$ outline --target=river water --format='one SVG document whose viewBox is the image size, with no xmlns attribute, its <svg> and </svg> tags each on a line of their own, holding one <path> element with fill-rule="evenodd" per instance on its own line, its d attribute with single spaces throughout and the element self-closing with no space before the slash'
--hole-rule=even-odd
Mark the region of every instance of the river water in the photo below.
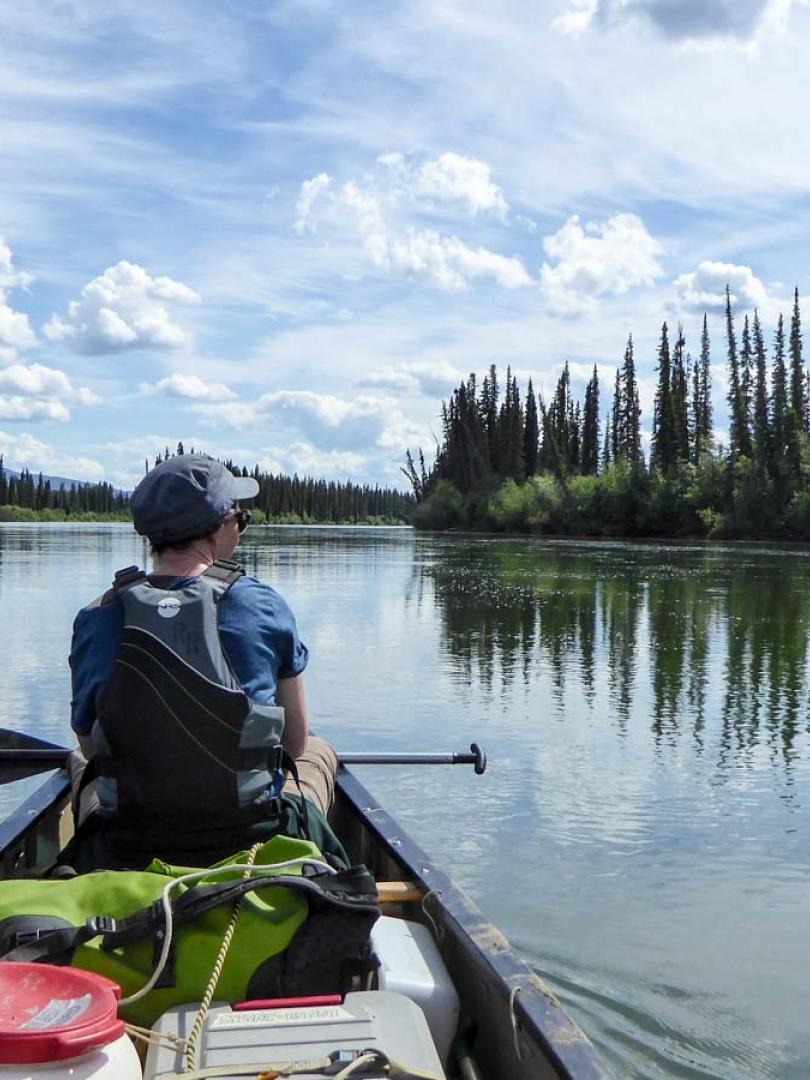
<svg viewBox="0 0 810 1080">
<path fill-rule="evenodd" d="M 799 549 L 421 536 L 395 529 L 251 528 L 242 542 L 247 571 L 273 583 L 292 605 L 312 656 L 307 679 L 313 722 L 340 750 L 462 750 L 478 739 L 489 753 L 490 767 L 481 779 L 464 767 L 365 767 L 359 774 L 418 841 L 456 877 L 558 995 L 621 1077 L 809 1077 L 810 1073 L 810 855 L 810 741 L 808 737 L 808 631 L 810 627 L 810 553 Z M 115 569 L 147 559 L 145 547 L 128 526 L 0 525 L 0 723 L 57 740 L 68 740 L 69 680 L 66 659 L 73 612 L 106 587 Z M 22 783 L 2 790 L 2 807 L 23 794 Z"/>
</svg>

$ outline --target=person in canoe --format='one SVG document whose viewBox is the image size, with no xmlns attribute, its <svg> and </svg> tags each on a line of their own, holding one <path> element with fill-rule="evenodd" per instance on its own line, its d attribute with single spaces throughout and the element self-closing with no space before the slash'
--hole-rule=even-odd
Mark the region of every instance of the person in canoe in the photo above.
<svg viewBox="0 0 810 1080">
<path fill-rule="evenodd" d="M 219 462 L 198 453 L 173 456 L 150 471 L 134 490 L 131 503 L 134 526 L 151 544 L 153 567 L 150 575 L 133 566 L 117 572 L 112 588 L 79 612 L 74 623 L 70 662 L 73 689 L 71 723 L 81 749 L 72 758 L 77 836 L 63 859 L 80 872 L 96 868 L 144 867 L 154 856 L 181 865 L 206 865 L 277 833 L 308 837 L 341 862 L 346 856 L 325 820 L 333 798 L 337 758 L 329 744 L 309 734 L 303 675 L 309 657 L 290 608 L 272 587 L 246 574 L 232 558 L 251 513 L 241 505 L 259 492 L 255 478 L 235 476 Z"/>
</svg>

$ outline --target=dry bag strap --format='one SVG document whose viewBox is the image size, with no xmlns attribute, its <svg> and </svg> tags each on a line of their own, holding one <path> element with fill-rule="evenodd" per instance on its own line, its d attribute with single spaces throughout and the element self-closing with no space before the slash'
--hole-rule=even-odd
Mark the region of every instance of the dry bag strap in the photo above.
<svg viewBox="0 0 810 1080">
<path fill-rule="evenodd" d="M 189 924 L 210 911 L 223 906 L 230 906 L 249 893 L 276 887 L 282 887 L 302 894 L 315 906 L 326 905 L 351 910 L 379 911 L 379 901 L 374 878 L 363 865 L 333 874 L 321 874 L 311 877 L 287 875 L 246 878 L 213 885 L 199 885 L 191 888 L 171 902 L 173 924 L 177 927 Z M 109 951 L 152 934 L 164 925 L 164 914 L 161 900 L 156 900 L 153 904 L 99 931 L 103 936 L 103 950 Z"/>
<path fill-rule="evenodd" d="M 211 886 L 196 886 L 171 902 L 173 924 L 177 927 L 188 924 L 208 912 L 224 905 L 228 906 L 248 893 L 275 887 L 286 888 L 301 894 L 314 906 L 331 906 L 344 909 L 380 913 L 379 901 L 374 878 L 364 865 L 333 874 L 319 874 L 313 877 L 283 876 L 242 879 Z M 28 931 L 26 941 L 0 958 L 0 962 L 45 962 L 75 949 L 96 937 L 102 937 L 102 948 L 107 952 L 129 942 L 152 936 L 164 927 L 164 914 L 162 902 L 159 898 L 148 907 L 122 919 L 105 916 L 90 917 L 83 926 L 43 931 Z"/>
<path fill-rule="evenodd" d="M 283 768 L 289 771 L 299 791 L 301 800 L 300 813 L 301 813 L 303 837 L 308 840 L 312 840 L 309 824 L 309 817 L 306 798 L 304 794 L 300 780 L 299 774 L 295 760 L 287 751 L 282 749 L 281 763 Z"/>
</svg>

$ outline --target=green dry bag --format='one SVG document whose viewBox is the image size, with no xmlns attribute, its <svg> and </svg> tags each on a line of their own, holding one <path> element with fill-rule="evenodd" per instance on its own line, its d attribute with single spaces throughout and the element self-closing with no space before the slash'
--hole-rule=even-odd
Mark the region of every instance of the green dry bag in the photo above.
<svg viewBox="0 0 810 1080">
<path fill-rule="evenodd" d="M 166 965 L 156 985 L 146 996 L 120 1009 L 127 1021 L 149 1026 L 164 1011 L 176 1005 L 202 999 L 236 901 L 241 901 L 239 921 L 217 985 L 217 999 L 231 1002 L 260 998 L 346 992 L 367 976 L 371 964 L 370 930 L 380 913 L 375 883 L 367 868 L 360 866 L 336 873 L 325 865 L 315 844 L 278 835 L 260 847 L 249 877 L 243 876 L 248 853 L 241 853 L 216 866 L 238 866 L 189 883 L 180 882 L 171 889 L 171 944 Z M 0 962 L 19 960 L 69 964 L 107 976 L 121 985 L 125 999 L 141 989 L 151 977 L 165 948 L 166 914 L 162 898 L 168 884 L 196 871 L 155 861 L 144 871 L 100 871 L 63 880 L 13 880 L 0 882 Z"/>
</svg>

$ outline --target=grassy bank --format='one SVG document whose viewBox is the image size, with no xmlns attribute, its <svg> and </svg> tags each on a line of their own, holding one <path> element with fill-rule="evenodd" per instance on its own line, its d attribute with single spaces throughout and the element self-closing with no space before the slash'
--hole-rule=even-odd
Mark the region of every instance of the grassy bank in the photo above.
<svg viewBox="0 0 810 1080">
<path fill-rule="evenodd" d="M 10 504 L 0 505 L 0 522 L 131 522 L 129 513 L 117 514 L 107 514 L 84 511 L 71 513 L 55 509 L 34 509 Z M 252 513 L 253 523 L 260 525 L 330 525 L 399 526 L 411 524 L 401 519 L 376 516 L 338 521 L 320 520 L 292 512 L 268 516 L 256 508 Z"/>
<path fill-rule="evenodd" d="M 0 505 L 0 522 L 124 522 L 131 521 L 130 515 L 126 513 L 101 513 L 86 511 L 68 513 L 64 510 L 47 508 L 38 510 L 11 504 Z"/>
</svg>

